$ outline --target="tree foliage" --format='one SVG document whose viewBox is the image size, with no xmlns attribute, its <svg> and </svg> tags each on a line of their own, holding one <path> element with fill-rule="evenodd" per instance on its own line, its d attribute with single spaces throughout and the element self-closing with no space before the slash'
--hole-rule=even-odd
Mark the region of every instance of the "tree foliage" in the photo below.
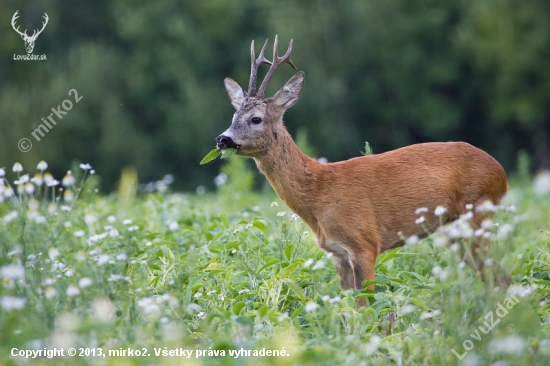
<svg viewBox="0 0 550 366">
<path fill-rule="evenodd" d="M 376 153 L 423 141 L 465 140 L 490 152 L 509 170 L 514 166 L 518 149 L 525 149 L 535 156 L 536 165 L 550 165 L 550 22 L 550 8 L 546 1 L 492 0 L 402 0 L 343 2 L 285 0 L 277 2 L 244 0 L 232 1 L 155 1 L 106 0 L 57 3 L 55 7 L 44 1 L 29 5 L 7 0 L 0 3 L 0 30 L 4 36 L 0 40 L 0 167 L 16 160 L 32 165 L 45 158 L 57 173 L 75 159 L 92 163 L 102 177 L 106 189 L 113 188 L 123 166 L 135 165 L 141 181 L 155 180 L 167 173 L 175 174 L 180 187 L 192 188 L 210 182 L 220 168 L 220 161 L 200 167 L 200 160 L 215 144 L 214 138 L 229 126 L 233 111 L 223 88 L 222 79 L 229 76 L 245 86 L 248 82 L 250 40 L 255 39 L 257 45 L 278 33 L 282 44 L 294 39 L 293 61 L 308 76 L 300 102 L 287 113 L 285 121 L 292 134 L 303 127 L 315 152 L 333 161 L 358 156 L 367 139 Z M 13 12 L 19 10 L 22 28 L 33 29 L 46 11 L 51 21 L 36 42 L 35 54 L 47 54 L 48 61 L 13 61 L 13 54 L 25 54 L 22 41 L 9 24 Z M 76 89 L 84 97 L 38 142 L 30 133 L 66 98 L 69 89 Z M 273 94 L 293 73 L 286 66 L 275 75 L 267 94 Z M 19 152 L 17 142 L 26 136 L 34 143 L 31 152 Z"/>
</svg>

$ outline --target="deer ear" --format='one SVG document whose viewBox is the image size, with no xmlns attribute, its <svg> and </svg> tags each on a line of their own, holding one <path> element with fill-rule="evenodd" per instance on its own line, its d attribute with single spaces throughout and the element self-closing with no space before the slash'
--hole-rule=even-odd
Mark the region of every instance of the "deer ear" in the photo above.
<svg viewBox="0 0 550 366">
<path fill-rule="evenodd" d="M 302 91 L 305 79 L 305 73 L 301 71 L 293 76 L 274 96 L 270 98 L 275 105 L 286 110 L 296 103 Z"/>
<path fill-rule="evenodd" d="M 225 87 L 230 99 L 231 103 L 237 111 L 244 101 L 245 96 L 245 92 L 243 90 L 239 85 L 239 84 L 230 78 L 225 78 L 224 83 Z"/>
</svg>

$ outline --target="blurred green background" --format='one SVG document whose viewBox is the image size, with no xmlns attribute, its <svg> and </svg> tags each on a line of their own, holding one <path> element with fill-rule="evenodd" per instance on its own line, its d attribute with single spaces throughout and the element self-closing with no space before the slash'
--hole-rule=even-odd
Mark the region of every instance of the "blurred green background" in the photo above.
<svg viewBox="0 0 550 366">
<path fill-rule="evenodd" d="M 510 173 L 515 169 L 518 150 L 526 150 L 533 158 L 533 169 L 550 166 L 550 2 L 546 0 L 450 0 L 318 1 L 290 0 L 184 1 L 162 0 L 26 1 L 0 0 L 0 167 L 19 161 L 31 169 L 43 158 L 60 177 L 73 160 L 91 163 L 101 177 L 104 190 L 113 190 L 124 166 L 135 166 L 141 183 L 159 179 L 165 174 L 174 174 L 176 188 L 193 190 L 201 184 L 210 187 L 223 162 L 199 166 L 199 161 L 214 145 L 214 138 L 229 126 L 233 111 L 222 83 L 227 75 L 246 87 L 250 65 L 249 46 L 253 38 L 258 46 L 278 33 L 282 52 L 289 40 L 294 39 L 293 61 L 307 76 L 302 98 L 286 115 L 285 121 L 291 133 L 310 144 L 309 154 L 335 161 L 357 156 L 368 139 L 376 154 L 417 142 L 459 140 L 470 142 L 492 154 Z M 47 54 L 48 61 L 13 61 L 13 54 L 26 54 L 23 41 L 9 23 L 14 12 L 19 9 L 21 30 L 39 28 L 45 11 L 50 22 L 37 40 L 33 54 Z M 64 99 L 74 100 L 68 93 L 73 88 L 84 98 L 38 142 L 30 134 Z M 295 71 L 285 65 L 274 77 L 267 94 L 272 95 Z M 21 138 L 30 138 L 34 147 L 24 154 L 16 145 Z M 268 70 L 264 65 L 260 77 Z"/>
</svg>

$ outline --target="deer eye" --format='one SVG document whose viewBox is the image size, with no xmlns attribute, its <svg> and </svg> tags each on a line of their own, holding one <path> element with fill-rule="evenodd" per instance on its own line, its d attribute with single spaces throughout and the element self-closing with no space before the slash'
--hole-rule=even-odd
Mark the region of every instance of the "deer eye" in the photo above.
<svg viewBox="0 0 550 366">
<path fill-rule="evenodd" d="M 253 117 L 251 120 L 252 123 L 258 125 L 256 124 L 260 124 L 262 121 L 262 119 L 258 117 Z"/>
</svg>

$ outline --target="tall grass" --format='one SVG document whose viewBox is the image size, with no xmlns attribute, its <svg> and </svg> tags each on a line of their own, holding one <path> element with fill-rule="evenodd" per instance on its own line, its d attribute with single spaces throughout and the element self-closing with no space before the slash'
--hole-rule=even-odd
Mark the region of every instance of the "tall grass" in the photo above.
<svg viewBox="0 0 550 366">
<path fill-rule="evenodd" d="M 536 196 L 527 178 L 512 182 L 508 200 L 486 231 L 492 236 L 492 256 L 513 274 L 513 285 L 506 291 L 484 284 L 470 268 L 462 265 L 454 246 L 441 246 L 435 236 L 380 255 L 376 267 L 375 291 L 340 290 L 335 266 L 327 254 L 318 249 L 307 226 L 268 190 L 261 194 L 252 192 L 253 177 L 241 159 L 232 158 L 224 169 L 228 178 L 215 194 L 176 194 L 159 184 L 161 191 L 138 195 L 104 195 L 96 191 L 95 177 L 87 166 L 77 167 L 62 182 L 45 182 L 46 171 L 37 170 L 33 183 L 25 171 L 4 172 L 0 208 L 0 356 L 1 364 L 23 364 L 23 358 L 10 356 L 13 349 L 76 348 L 100 349 L 105 356 L 81 356 L 32 359 L 33 364 L 105 364 L 320 365 L 483 365 L 550 364 L 550 277 L 550 196 Z M 246 350 L 285 350 L 285 356 L 244 356 Z M 108 350 L 145 350 L 150 356 L 109 356 Z M 162 351 L 194 350 L 193 356 L 154 356 Z M 519 300 L 501 318 L 496 311 L 513 296 Z M 355 298 L 366 297 L 370 306 L 356 309 Z M 490 312 L 497 323 L 486 334 L 478 329 L 486 330 Z M 236 357 L 228 352 L 243 349 Z M 196 351 L 205 352 L 198 359 Z"/>
</svg>

